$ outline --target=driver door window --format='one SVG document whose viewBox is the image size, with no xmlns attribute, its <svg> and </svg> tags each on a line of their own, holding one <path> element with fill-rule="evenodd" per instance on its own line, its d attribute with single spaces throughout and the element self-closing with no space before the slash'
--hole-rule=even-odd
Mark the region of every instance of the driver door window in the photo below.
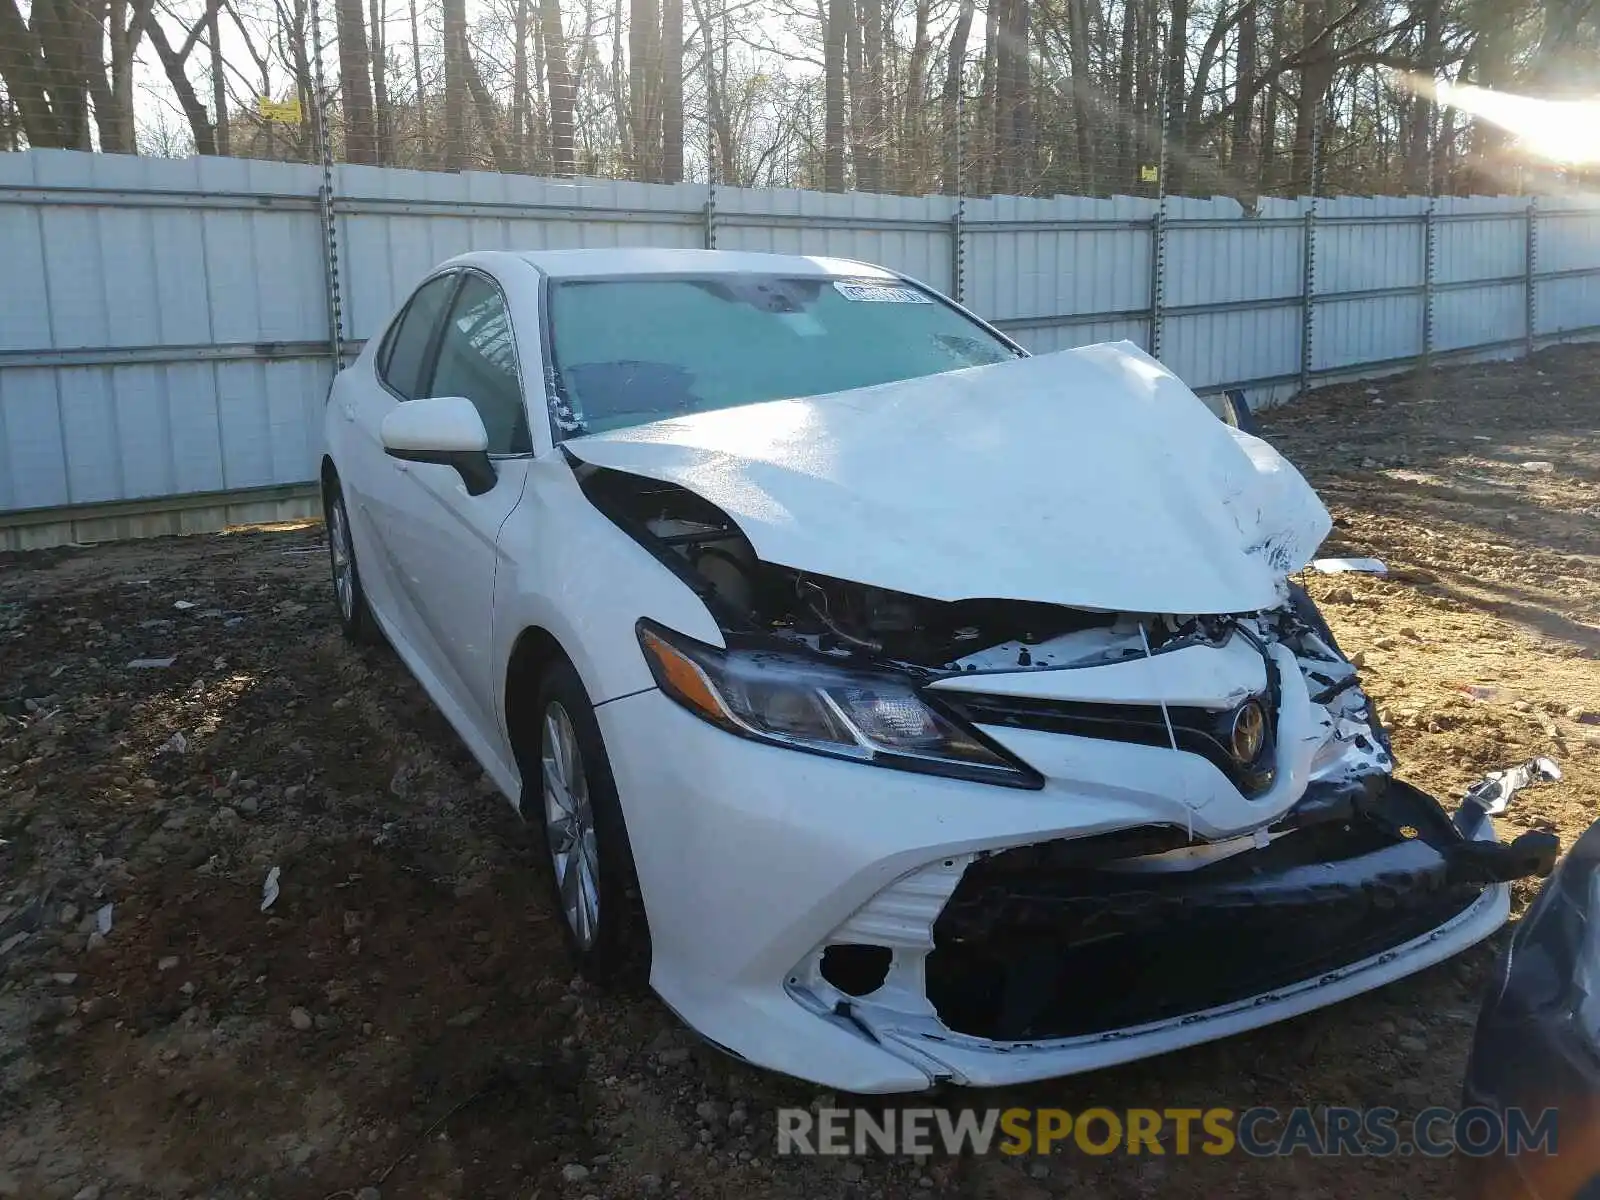
<svg viewBox="0 0 1600 1200">
<path fill-rule="evenodd" d="M 505 301 L 497 288 L 481 275 L 466 273 L 452 305 L 441 336 L 434 373 L 426 394 L 433 396 L 464 396 L 473 403 L 484 421 L 490 454 L 517 454 L 531 451 L 531 439 L 519 373 L 515 345 Z"/>
</svg>

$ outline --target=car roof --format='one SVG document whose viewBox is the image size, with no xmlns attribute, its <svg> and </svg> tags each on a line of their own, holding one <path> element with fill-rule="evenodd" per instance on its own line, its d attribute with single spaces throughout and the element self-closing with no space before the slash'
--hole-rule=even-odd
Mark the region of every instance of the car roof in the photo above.
<svg viewBox="0 0 1600 1200">
<path fill-rule="evenodd" d="M 628 247 L 506 252 L 509 257 L 518 257 L 552 278 L 574 277 L 581 278 L 638 276 L 642 275 L 769 274 L 792 276 L 847 276 L 857 278 L 895 278 L 894 273 L 875 265 L 838 258 L 717 250 Z"/>
</svg>

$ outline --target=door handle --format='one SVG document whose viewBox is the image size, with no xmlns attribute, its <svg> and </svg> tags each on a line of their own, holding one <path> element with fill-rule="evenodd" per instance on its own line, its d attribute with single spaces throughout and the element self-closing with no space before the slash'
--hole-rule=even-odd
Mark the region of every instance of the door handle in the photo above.
<svg viewBox="0 0 1600 1200">
<path fill-rule="evenodd" d="M 409 464 L 403 460 L 391 458 L 391 461 L 396 471 L 402 473 L 409 473 Z"/>
<path fill-rule="evenodd" d="M 354 404 L 346 403 L 342 407 L 343 415 L 346 420 L 353 422 L 356 416 Z"/>
</svg>

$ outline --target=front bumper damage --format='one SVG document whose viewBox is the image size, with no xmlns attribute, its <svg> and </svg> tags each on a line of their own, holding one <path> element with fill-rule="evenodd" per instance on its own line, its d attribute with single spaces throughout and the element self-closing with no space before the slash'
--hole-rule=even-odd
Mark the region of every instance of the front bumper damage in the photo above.
<svg viewBox="0 0 1600 1200">
<path fill-rule="evenodd" d="M 935 1080 L 969 1084 L 999 1084 L 1086 1070 L 1256 1027 L 1380 985 L 1449 956 L 1493 932 L 1507 917 L 1507 881 L 1550 871 L 1558 848 L 1553 835 L 1530 831 L 1506 846 L 1496 840 L 1484 806 L 1470 799 L 1449 817 L 1432 797 L 1400 781 L 1379 776 L 1364 791 L 1315 783 L 1277 822 L 1243 838 L 1191 842 L 1182 830 L 1151 826 L 1094 837 L 1045 842 L 931 864 L 882 892 L 790 978 L 790 992 L 799 1002 L 919 1061 Z"/>
<path fill-rule="evenodd" d="M 632 843 L 656 848 L 635 858 L 652 933 L 652 987 L 692 1028 L 743 1059 L 845 1091 L 910 1092 L 937 1084 L 1000 1085 L 1072 1074 L 1171 1051 L 1305 1013 L 1418 971 L 1490 936 L 1509 916 L 1508 880 L 1549 870 L 1556 846 L 1546 834 L 1497 843 L 1482 788 L 1451 817 L 1431 797 L 1394 779 L 1391 751 L 1353 669 L 1307 600 L 1291 588 L 1290 603 L 1271 612 L 1179 626 L 1152 652 L 1139 617 L 974 653 L 925 683 L 922 694 L 1035 772 L 1037 788 L 1003 788 L 963 779 L 880 769 L 729 736 L 657 691 L 620 698 L 596 710 L 613 765 Z M 1271 722 L 1255 756 L 1229 756 L 1229 719 L 1256 704 Z"/>
</svg>

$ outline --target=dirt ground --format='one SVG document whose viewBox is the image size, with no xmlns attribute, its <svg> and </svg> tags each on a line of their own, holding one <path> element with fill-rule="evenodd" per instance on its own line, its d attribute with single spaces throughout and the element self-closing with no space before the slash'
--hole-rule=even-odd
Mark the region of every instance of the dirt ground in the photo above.
<svg viewBox="0 0 1600 1200">
<path fill-rule="evenodd" d="M 361 1198 L 902 1197 L 1424 1197 L 1448 1195 L 1454 1167 L 1443 1161 L 1088 1157 L 1071 1150 L 1048 1161 L 774 1158 L 776 1107 L 817 1101 L 818 1089 L 748 1069 L 699 1044 L 653 998 L 600 996 L 572 977 L 522 827 L 390 651 L 347 647 L 334 628 L 321 529 L 313 526 L 0 557 L 0 1197 Z M 1270 415 L 1267 433 L 1314 481 L 1338 518 L 1331 552 L 1380 556 L 1394 568 L 1388 579 L 1314 576 L 1307 581 L 1390 722 L 1403 775 L 1450 798 L 1488 769 L 1547 753 L 1564 765 L 1566 782 L 1523 793 L 1502 829 L 1554 828 L 1569 845 L 1600 809 L 1600 349 L 1566 348 L 1521 365 L 1481 366 L 1325 390 Z M 1112 1071 L 1007 1092 L 946 1096 L 948 1103 L 1132 1107 L 1392 1105 L 1404 1111 L 1456 1102 L 1480 986 L 1497 942 L 1374 994 L 1259 1032 Z M 277 867 L 280 897 L 262 912 L 263 879 Z M 171 656 L 170 667 L 131 668 L 132 659 Z"/>
</svg>

